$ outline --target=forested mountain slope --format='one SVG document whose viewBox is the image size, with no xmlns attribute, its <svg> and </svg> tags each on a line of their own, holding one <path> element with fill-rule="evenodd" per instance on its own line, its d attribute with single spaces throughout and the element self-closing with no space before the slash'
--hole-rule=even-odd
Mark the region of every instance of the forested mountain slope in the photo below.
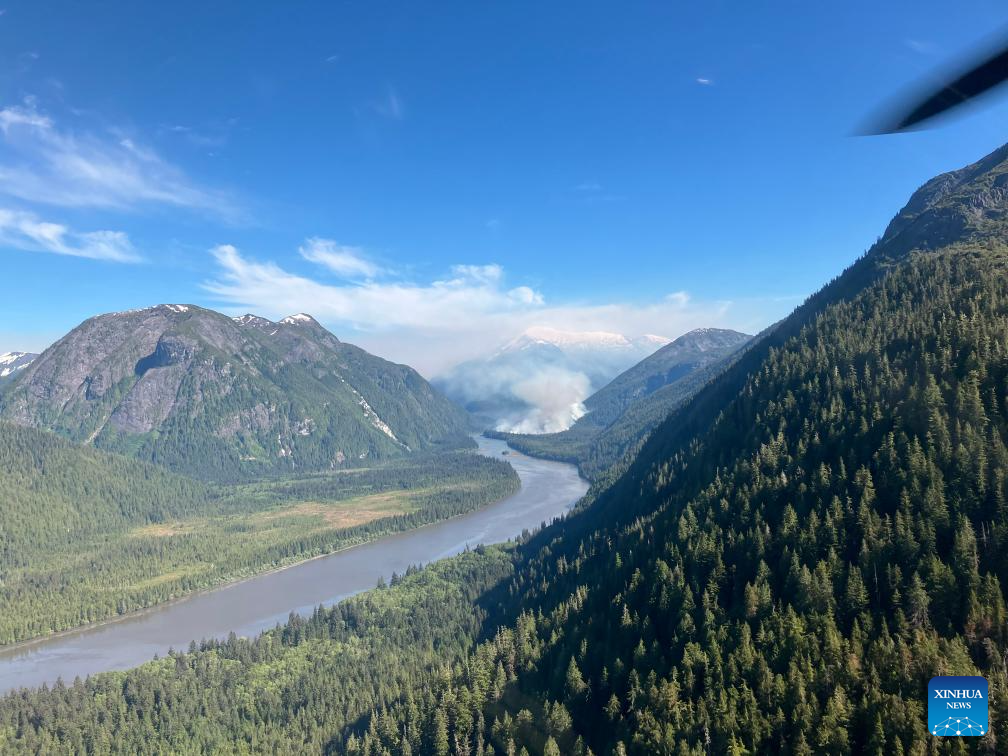
<svg viewBox="0 0 1008 756">
<path fill-rule="evenodd" d="M 0 702 L 0 733 L 10 748 L 120 742 L 173 748 L 206 747 L 294 752 L 302 742 L 334 752 L 370 754 L 563 754 L 852 753 L 901 754 L 999 752 L 1008 744 L 1008 621 L 1004 589 L 1008 576 L 1008 199 L 1002 191 L 1008 147 L 977 164 L 932 181 L 917 193 L 870 252 L 756 343 L 653 433 L 625 473 L 561 526 L 548 528 L 515 549 L 512 574 L 493 549 L 409 577 L 405 583 L 313 619 L 309 640 L 298 620 L 278 638 L 208 650 L 72 688 L 10 697 Z M 990 680 L 992 731 L 981 739 L 932 738 L 925 725 L 927 679 L 935 674 L 979 674 Z M 451 598 L 436 628 L 427 587 L 444 578 L 477 587 L 475 616 Z M 193 694 L 213 686 L 217 701 L 244 701 L 248 716 L 235 717 L 229 705 L 193 706 Z M 329 656 L 352 648 L 375 657 L 370 672 Z M 369 633 L 379 618 L 393 629 L 399 654 Z M 333 691 L 353 690 L 353 702 Z"/>
<path fill-rule="evenodd" d="M 204 478 L 230 480 L 270 473 L 340 468 L 442 444 L 466 445 L 464 412 L 450 403 L 411 368 L 387 362 L 339 340 L 306 315 L 291 316 L 278 323 L 250 315 L 235 319 L 191 305 L 163 305 L 140 310 L 102 315 L 87 320 L 48 349 L 6 385 L 0 398 L 0 417 L 19 424 L 52 430 L 73 440 L 124 453 Z"/>
<path fill-rule="evenodd" d="M 1007 170 L 1005 148 L 976 165 L 927 184 L 866 256 L 762 339 L 731 368 L 653 434 L 627 473 L 566 527 L 548 530 L 525 554 L 502 607 L 519 615 L 475 656 L 485 667 L 458 674 L 452 694 L 433 703 L 427 721 L 471 722 L 457 701 L 482 712 L 485 737 L 504 753 L 512 744 L 555 752 L 703 753 L 707 752 L 896 753 L 954 752 L 957 743 L 932 740 L 925 723 L 927 681 L 935 674 L 984 674 L 991 683 L 992 730 L 981 746 L 993 752 L 1008 743 L 1008 679 L 1005 672 L 1008 511 L 1008 229 L 1004 221 L 1008 201 L 999 190 Z M 478 683 L 499 663 L 516 668 L 516 680 L 499 698 Z"/>
<path fill-rule="evenodd" d="M 493 433 L 525 453 L 577 464 L 586 477 L 595 480 L 626 455 L 633 453 L 643 439 L 669 415 L 727 367 L 752 336 L 727 329 L 701 328 L 684 334 L 618 376 L 584 402 L 588 412 L 566 431 L 548 434 Z"/>
<path fill-rule="evenodd" d="M 584 402 L 588 413 L 581 419 L 600 427 L 606 427 L 621 416 L 632 404 L 685 377 L 696 370 L 719 360 L 737 349 L 750 339 L 749 335 L 727 329 L 701 328 L 688 332 L 671 342 L 618 376 Z"/>
</svg>

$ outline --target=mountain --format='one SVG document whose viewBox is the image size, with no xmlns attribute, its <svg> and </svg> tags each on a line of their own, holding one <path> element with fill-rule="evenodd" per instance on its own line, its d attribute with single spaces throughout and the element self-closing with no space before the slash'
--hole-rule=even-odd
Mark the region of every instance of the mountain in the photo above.
<svg viewBox="0 0 1008 756">
<path fill-rule="evenodd" d="M 24 352 L 7 352 L 0 355 L 0 385 L 14 378 L 18 373 L 29 365 L 38 355 L 36 354 Z"/>
<path fill-rule="evenodd" d="M 308 315 L 298 314 L 276 323 L 250 314 L 236 319 L 192 305 L 160 305 L 146 309 L 102 315 L 87 320 L 41 354 L 6 385 L 0 398 L 0 417 L 20 425 L 49 429 L 73 440 L 128 454 L 206 478 L 230 479 L 287 470 L 332 469 L 443 444 L 465 444 L 466 416 L 409 367 L 393 364 L 337 339 Z"/>
<path fill-rule="evenodd" d="M 573 353 L 583 352 L 594 355 L 603 354 L 625 353 L 633 351 L 649 351 L 669 343 L 667 338 L 649 334 L 636 338 L 630 339 L 620 334 L 602 331 L 574 332 L 542 326 L 532 326 L 500 348 L 501 352 L 520 351 L 531 346 L 551 345 L 563 351 Z"/>
<path fill-rule="evenodd" d="M 495 433 L 516 448 L 529 454 L 576 463 L 589 479 L 596 479 L 631 450 L 670 414 L 728 365 L 733 357 L 752 337 L 746 334 L 726 329 L 702 328 L 684 334 L 618 376 L 583 402 L 586 412 L 568 429 L 559 433 L 531 434 Z"/>
<path fill-rule="evenodd" d="M 583 400 L 628 367 L 636 363 L 668 342 L 664 337 L 649 335 L 631 339 L 620 334 L 605 332 L 573 332 L 535 325 L 508 342 L 488 357 L 463 363 L 434 381 L 445 393 L 469 410 L 480 424 L 502 430 L 536 433 L 562 431 L 584 414 Z"/>
<path fill-rule="evenodd" d="M 994 691 L 1008 687 L 1003 655 L 1008 639 L 1008 405 L 1004 400 L 1008 357 L 1008 147 L 977 163 L 934 180 L 917 192 L 868 253 L 750 347 L 653 432 L 619 479 L 595 490 L 593 500 L 576 515 L 523 547 L 514 580 L 494 590 L 502 599 L 496 635 L 479 647 L 450 685 L 454 701 L 479 701 L 487 743 L 533 751 L 608 753 L 924 753 L 944 745 L 927 730 L 925 690 L 933 675 L 984 675 Z M 1008 740 L 1008 699 L 991 696 L 991 729 L 976 750 L 999 751 Z M 519 670 L 499 698 L 479 685 L 500 663 Z M 430 697 L 426 723 L 453 719 L 459 708 Z M 393 732 L 405 719 L 405 706 L 382 716 L 383 731 Z M 386 741 L 364 734 L 361 753 Z"/>
<path fill-rule="evenodd" d="M 87 683 L 0 700 L 0 721 L 14 751 L 72 750 L 77 744 L 113 742 L 148 750 L 253 749 L 295 751 L 309 741 L 316 750 L 351 753 L 702 754 L 706 753 L 909 754 L 1003 751 L 1008 739 L 1008 695 L 989 697 L 991 731 L 975 739 L 934 738 L 926 723 L 928 680 L 935 675 L 984 675 L 993 691 L 1008 690 L 1008 401 L 1008 208 L 1008 146 L 974 165 L 938 178 L 918 192 L 867 254 L 747 348 L 654 431 L 618 478 L 596 485 L 576 513 L 509 548 L 476 550 L 253 641 L 235 639 Z"/>
<path fill-rule="evenodd" d="M 667 344 L 618 376 L 584 402 L 587 412 L 583 420 L 599 427 L 606 427 L 621 416 L 629 406 L 682 379 L 697 370 L 716 362 L 745 344 L 752 336 L 727 329 L 701 328 L 689 332 Z"/>
</svg>

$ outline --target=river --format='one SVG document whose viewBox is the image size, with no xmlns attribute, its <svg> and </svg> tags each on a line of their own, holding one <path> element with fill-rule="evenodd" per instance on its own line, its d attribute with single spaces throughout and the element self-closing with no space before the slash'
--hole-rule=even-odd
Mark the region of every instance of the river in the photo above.
<svg viewBox="0 0 1008 756">
<path fill-rule="evenodd" d="M 555 518 L 570 509 L 588 488 L 572 465 L 536 459 L 511 451 L 507 457 L 522 481 L 518 493 L 465 515 L 402 533 L 199 594 L 128 617 L 14 647 L 0 650 L 0 694 L 21 687 L 32 687 L 62 679 L 68 682 L 99 672 L 132 668 L 172 649 L 186 650 L 192 640 L 226 636 L 231 632 L 250 637 L 287 620 L 290 612 L 309 613 L 319 604 L 328 605 L 375 586 L 380 578 L 389 579 L 394 571 L 402 574 L 408 566 L 427 563 L 459 553 L 467 547 L 506 541 Z M 481 453 L 500 458 L 507 447 L 503 441 L 478 437 Z"/>
</svg>

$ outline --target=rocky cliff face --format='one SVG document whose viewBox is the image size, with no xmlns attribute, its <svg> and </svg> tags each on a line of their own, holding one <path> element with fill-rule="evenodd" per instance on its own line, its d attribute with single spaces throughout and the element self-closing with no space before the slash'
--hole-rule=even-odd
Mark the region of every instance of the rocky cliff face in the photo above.
<svg viewBox="0 0 1008 756">
<path fill-rule="evenodd" d="M 1008 217 L 1008 144 L 973 164 L 938 176 L 930 180 L 914 193 L 906 205 L 891 222 L 881 240 L 881 247 L 899 251 L 907 251 L 914 248 L 935 249 L 957 241 L 961 242 L 996 231 L 1003 231 L 1003 223 Z"/>
<path fill-rule="evenodd" d="M 320 469 L 400 454 L 438 444 L 459 442 L 465 433 L 466 417 L 410 368 L 388 362 L 342 342 L 307 315 L 296 315 L 277 323 L 252 315 L 234 319 L 196 306 L 162 305 L 141 310 L 101 315 L 82 323 L 20 372 L 0 399 L 0 417 L 24 425 L 51 429 L 74 440 L 152 460 L 180 470 L 210 477 L 232 478 L 281 469 Z"/>
</svg>

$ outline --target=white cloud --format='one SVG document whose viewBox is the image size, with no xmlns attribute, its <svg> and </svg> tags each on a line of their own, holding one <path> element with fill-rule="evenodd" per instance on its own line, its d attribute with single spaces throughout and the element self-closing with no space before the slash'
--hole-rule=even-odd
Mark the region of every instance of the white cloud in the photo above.
<svg viewBox="0 0 1008 756">
<path fill-rule="evenodd" d="M 456 277 L 443 283 L 454 285 L 463 285 L 469 281 L 476 281 L 484 284 L 495 285 L 502 280 L 504 273 L 503 269 L 499 264 L 472 265 L 460 264 L 451 267 L 451 272 Z"/>
<path fill-rule="evenodd" d="M 375 108 L 378 113 L 384 116 L 397 120 L 401 120 L 404 115 L 404 106 L 400 97 L 394 89 L 389 89 L 384 98 L 375 104 Z"/>
<path fill-rule="evenodd" d="M 164 205 L 196 210 L 232 219 L 238 217 L 238 212 L 229 198 L 223 193 L 199 187 L 179 169 L 148 148 L 121 134 L 77 134 L 58 127 L 50 117 L 39 112 L 30 98 L 23 106 L 10 106 L 0 109 L 0 193 L 31 202 L 68 207 L 91 207 L 127 209 L 153 205 Z"/>
<path fill-rule="evenodd" d="M 88 232 L 76 232 L 61 224 L 42 220 L 33 214 L 23 211 L 0 208 L 0 245 L 19 249 L 118 262 L 135 262 L 140 259 L 125 233 L 118 231 L 103 230 Z"/>
<path fill-rule="evenodd" d="M 709 78 L 703 77 L 698 77 L 695 82 L 704 86 L 709 86 L 713 84 L 713 80 Z"/>
<path fill-rule="evenodd" d="M 785 313 L 794 303 L 697 301 L 681 290 L 649 303 L 586 303 L 548 304 L 541 293 L 528 286 L 507 287 L 505 270 L 498 265 L 455 265 L 446 277 L 427 282 L 389 279 L 378 281 L 324 283 L 287 271 L 276 264 L 247 258 L 231 245 L 222 245 L 211 250 L 219 268 L 216 276 L 202 284 L 221 307 L 237 315 L 249 311 L 274 319 L 298 312 L 310 313 L 340 336 L 384 357 L 412 365 L 428 376 L 436 375 L 464 360 L 494 351 L 500 344 L 533 325 L 546 325 L 570 331 L 612 331 L 632 337 L 655 333 L 673 338 L 696 327 L 719 326 L 754 332 Z"/>
<path fill-rule="evenodd" d="M 372 278 L 382 271 L 379 267 L 365 258 L 362 251 L 356 247 L 341 245 L 332 240 L 318 237 L 308 238 L 299 248 L 300 255 L 307 260 L 323 266 L 335 273 L 346 278 Z"/>
<path fill-rule="evenodd" d="M 225 302 L 241 308 L 249 308 L 264 314 L 278 316 L 304 310 L 329 323 L 336 323 L 362 331 L 423 328 L 444 332 L 453 332 L 470 327 L 460 321 L 473 316 L 484 316 L 525 307 L 529 298 L 526 292 L 509 292 L 500 287 L 501 270 L 499 266 L 455 266 L 449 279 L 420 284 L 405 281 L 326 284 L 288 272 L 271 262 L 261 263 L 244 258 L 232 245 L 221 245 L 211 250 L 220 268 L 218 277 L 204 284 L 205 288 Z"/>
<path fill-rule="evenodd" d="M 52 123 L 50 119 L 35 112 L 34 109 L 12 107 L 0 110 L 0 128 L 5 135 L 9 133 L 10 129 L 17 126 L 26 126 L 46 130 L 52 128 Z"/>
</svg>

